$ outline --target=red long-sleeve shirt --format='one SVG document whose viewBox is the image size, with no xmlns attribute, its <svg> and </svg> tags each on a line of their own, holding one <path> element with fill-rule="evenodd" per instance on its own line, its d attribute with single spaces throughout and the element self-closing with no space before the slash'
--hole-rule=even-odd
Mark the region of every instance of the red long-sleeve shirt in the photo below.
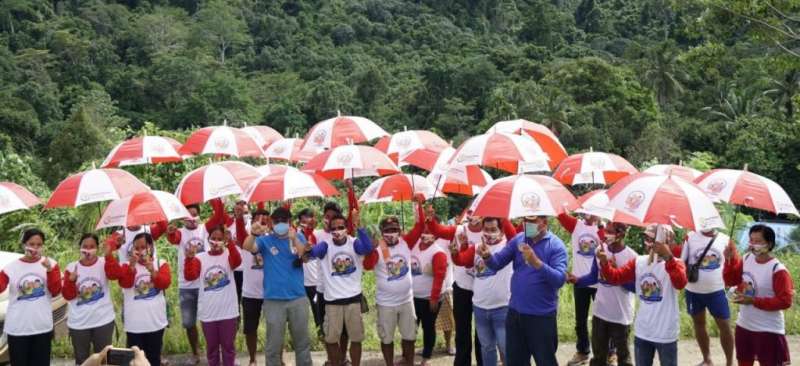
<svg viewBox="0 0 800 366">
<path fill-rule="evenodd" d="M 447 257 L 445 253 L 440 252 L 434 255 L 432 259 L 433 281 L 430 298 L 432 302 L 437 303 L 440 297 L 447 270 L 448 263 L 447 262 Z M 430 245 L 436 245 L 435 243 Z"/>
<path fill-rule="evenodd" d="M 557 216 L 557 218 L 562 227 L 570 233 L 573 233 L 578 222 L 578 218 L 565 213 L 562 213 Z M 600 240 L 605 242 L 605 231 L 602 225 L 598 225 L 597 235 Z M 675 256 L 680 258 L 680 249 Z"/>
<path fill-rule="evenodd" d="M 428 228 L 436 237 L 448 240 L 454 240 L 458 225 L 442 225 L 434 218 L 428 221 Z M 505 219 L 501 219 L 501 226 L 507 240 L 511 240 L 517 234 L 517 230 L 509 220 Z"/>
<path fill-rule="evenodd" d="M 115 258 L 107 256 L 106 259 L 106 272 L 109 273 L 109 265 L 111 268 L 110 272 L 115 274 L 121 288 L 133 288 L 136 275 L 136 268 L 131 266 L 127 263 L 120 265 Z M 156 275 L 151 280 L 155 288 L 162 290 L 166 290 L 171 283 L 171 273 L 169 265 L 165 260 L 158 269 Z"/>
<path fill-rule="evenodd" d="M 187 281 L 192 281 L 199 278 L 202 266 L 200 260 L 196 257 L 189 258 L 187 257 L 184 263 L 184 276 Z M 228 241 L 227 248 L 229 253 L 228 260 L 231 269 L 236 268 L 241 264 L 242 259 L 240 254 L 236 247 L 235 241 Z M 214 256 L 222 255 L 223 251 L 214 251 L 212 250 L 208 252 L 208 254 Z"/>
<path fill-rule="evenodd" d="M 226 214 L 222 200 L 218 198 L 209 201 L 209 203 L 212 207 L 213 213 L 209 220 L 204 225 L 207 231 L 210 231 L 214 228 L 220 225 L 228 225 L 230 224 L 225 222 L 229 219 Z M 177 229 L 175 232 L 168 234 L 167 238 L 170 243 L 174 245 L 180 244 L 181 240 L 181 232 Z"/>
<path fill-rule="evenodd" d="M 151 235 L 154 241 L 159 239 L 166 232 L 169 224 L 165 221 L 152 224 L 149 227 Z M 106 245 L 113 244 L 115 248 L 119 248 L 118 244 L 120 239 L 124 238 L 122 233 L 114 231 L 105 241 Z"/>
<path fill-rule="evenodd" d="M 52 262 L 51 270 L 46 272 L 46 285 L 51 296 L 56 296 L 62 292 L 62 286 L 61 273 L 57 263 Z M 4 271 L 0 271 L 0 293 L 5 291 L 9 283 L 9 278 Z M 28 263 L 32 263 L 33 262 L 26 261 L 23 257 L 18 260 Z"/>
<path fill-rule="evenodd" d="M 782 270 L 773 273 L 773 283 L 774 297 L 757 297 L 753 299 L 753 305 L 757 308 L 766 311 L 778 311 L 790 308 L 792 304 L 794 291 L 793 282 L 788 270 Z M 737 286 L 741 284 L 743 271 L 743 259 L 736 253 L 732 258 L 727 260 L 723 269 L 723 276 L 726 286 Z"/>
<path fill-rule="evenodd" d="M 608 283 L 614 285 L 621 285 L 627 283 L 634 282 L 636 277 L 636 259 L 632 259 L 623 266 L 618 268 L 611 265 L 612 261 L 608 261 L 602 268 L 603 275 Z M 669 276 L 673 287 L 677 290 L 682 290 L 688 282 L 686 275 L 685 266 L 681 259 L 673 258 L 665 262 L 665 268 Z"/>
</svg>

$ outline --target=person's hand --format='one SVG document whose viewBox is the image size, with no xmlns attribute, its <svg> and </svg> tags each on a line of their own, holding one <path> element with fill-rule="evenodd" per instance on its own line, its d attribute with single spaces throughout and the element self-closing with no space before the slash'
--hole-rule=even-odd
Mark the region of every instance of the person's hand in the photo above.
<svg viewBox="0 0 800 366">
<path fill-rule="evenodd" d="M 578 276 L 577 278 L 573 273 L 569 272 L 568 271 L 566 282 L 570 283 L 571 284 L 576 284 L 578 280 Z"/>
<path fill-rule="evenodd" d="M 530 246 L 526 244 L 522 244 L 520 247 L 524 258 L 527 263 L 536 269 L 540 269 L 543 264 L 536 254 Z"/>
<path fill-rule="evenodd" d="M 147 255 L 145 265 L 145 267 L 151 274 L 155 272 L 153 257 L 151 255 Z"/>
<path fill-rule="evenodd" d="M 348 178 L 344 180 L 346 187 L 352 189 L 353 187 L 353 183 L 351 178 Z"/>
<path fill-rule="evenodd" d="M 360 219 L 359 210 L 355 208 L 351 210 L 351 219 L 353 226 L 353 227 L 357 228 L 360 227 Z"/>
<path fill-rule="evenodd" d="M 195 257 L 197 250 L 196 246 L 192 245 L 188 245 L 185 251 L 185 256 L 190 259 Z"/>
<path fill-rule="evenodd" d="M 125 239 L 123 235 L 119 235 L 117 238 L 116 242 L 117 242 L 116 248 L 121 248 L 125 243 Z"/>
<path fill-rule="evenodd" d="M 76 265 L 74 272 L 70 272 L 68 278 L 70 282 L 76 282 L 77 278 L 77 267 Z"/>
<path fill-rule="evenodd" d="M 51 262 L 48 257 L 44 256 L 43 257 L 42 266 L 45 268 L 47 272 L 50 272 L 53 268 L 53 266 Z"/>
<path fill-rule="evenodd" d="M 429 300 L 429 309 L 431 313 L 436 313 L 439 307 L 439 303 L 438 302 L 434 302 L 431 298 L 431 300 Z"/>
<path fill-rule="evenodd" d="M 606 251 L 605 250 L 605 246 L 603 245 L 599 245 L 596 251 L 596 257 L 598 260 L 601 268 L 607 265 L 608 261 L 608 255 Z"/>
<path fill-rule="evenodd" d="M 729 239 L 728 245 L 726 247 L 724 251 L 724 255 L 726 259 L 727 260 L 731 260 L 733 257 L 736 252 L 737 254 L 737 249 L 735 243 L 733 239 Z"/>
<path fill-rule="evenodd" d="M 431 204 L 427 204 L 426 206 L 425 204 L 425 216 L 426 220 L 424 221 L 428 222 L 432 221 L 436 214 L 434 208 Z"/>
<path fill-rule="evenodd" d="M 138 263 L 140 259 L 140 258 L 139 254 L 135 251 L 133 251 L 130 255 L 128 259 L 129 259 L 129 266 L 130 268 L 134 268 L 137 262 Z"/>
<path fill-rule="evenodd" d="M 673 255 L 669 245 L 665 243 L 655 243 L 653 248 L 655 253 L 663 259 L 667 260 L 673 257 Z"/>
<path fill-rule="evenodd" d="M 296 239 L 297 235 L 297 232 L 295 228 L 294 227 L 290 227 L 288 231 L 288 237 L 290 241 Z"/>
<path fill-rule="evenodd" d="M 168 235 L 172 235 L 176 233 L 178 229 L 177 230 L 177 226 L 173 224 L 169 224 L 167 228 L 167 233 Z"/>
<path fill-rule="evenodd" d="M 111 345 L 107 345 L 104 349 L 97 353 L 90 355 L 80 366 L 100 366 L 105 365 L 105 361 L 107 357 L 108 352 L 112 347 Z"/>
<path fill-rule="evenodd" d="M 254 236 L 259 236 L 264 235 L 267 231 L 267 227 L 258 222 L 254 222 L 253 224 L 252 222 L 250 233 Z"/>
<path fill-rule="evenodd" d="M 478 254 L 481 258 L 486 259 L 491 256 L 491 253 L 489 247 L 485 243 L 481 243 L 481 244 L 477 246 L 476 250 Z"/>
<path fill-rule="evenodd" d="M 740 292 L 736 292 L 733 297 L 732 302 L 743 305 L 752 305 L 754 302 L 754 298 L 751 296 L 747 296 L 743 294 Z"/>
<path fill-rule="evenodd" d="M 467 234 L 463 231 L 457 235 L 457 239 L 458 243 L 460 246 L 464 246 L 468 245 L 468 238 Z"/>
<path fill-rule="evenodd" d="M 449 244 L 449 249 L 451 253 L 452 254 L 457 254 L 459 251 L 459 246 L 456 240 L 452 240 Z"/>
</svg>

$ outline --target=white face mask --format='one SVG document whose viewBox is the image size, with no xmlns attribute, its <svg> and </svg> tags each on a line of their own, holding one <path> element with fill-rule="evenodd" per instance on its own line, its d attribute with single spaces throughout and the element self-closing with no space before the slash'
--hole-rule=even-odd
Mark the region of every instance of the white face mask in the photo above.
<svg viewBox="0 0 800 366">
<path fill-rule="evenodd" d="M 220 241 L 212 240 L 209 239 L 209 243 L 211 244 L 212 248 L 217 249 L 221 249 L 224 245 L 224 241 Z"/>
<path fill-rule="evenodd" d="M 400 235 L 399 233 L 383 233 L 382 235 L 387 244 L 391 245 L 397 243 Z"/>
<path fill-rule="evenodd" d="M 80 249 L 81 256 L 86 259 L 90 259 L 94 257 L 96 254 L 97 250 L 96 248 L 94 249 Z"/>
<path fill-rule="evenodd" d="M 500 241 L 501 239 L 501 235 L 502 233 L 498 231 L 499 232 L 483 232 L 483 237 L 485 238 L 486 242 L 490 244 L 494 244 Z"/>
<path fill-rule="evenodd" d="M 607 243 L 612 243 L 616 242 L 617 238 L 617 234 L 613 234 L 607 233 L 606 232 L 605 237 Z"/>
<path fill-rule="evenodd" d="M 750 243 L 749 246 L 749 250 L 753 253 L 757 255 L 764 254 L 768 252 L 769 251 L 768 246 L 769 245 L 763 244 L 756 244 Z"/>
<path fill-rule="evenodd" d="M 36 258 L 40 256 L 42 251 L 41 248 L 36 248 L 29 246 L 26 245 L 24 248 L 25 252 L 28 256 L 32 258 Z"/>
<path fill-rule="evenodd" d="M 343 230 L 335 230 L 331 232 L 333 238 L 337 240 L 341 240 L 345 239 L 347 235 L 347 230 L 345 229 L 341 229 Z"/>
<path fill-rule="evenodd" d="M 421 242 L 427 245 L 428 245 L 432 244 L 435 240 L 435 236 L 431 234 L 422 234 L 421 238 Z"/>
</svg>

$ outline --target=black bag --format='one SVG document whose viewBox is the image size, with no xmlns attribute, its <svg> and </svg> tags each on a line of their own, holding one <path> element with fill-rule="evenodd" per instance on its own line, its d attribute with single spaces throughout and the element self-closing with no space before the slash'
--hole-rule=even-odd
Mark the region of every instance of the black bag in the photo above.
<svg viewBox="0 0 800 366">
<path fill-rule="evenodd" d="M 698 260 L 694 263 L 686 267 L 687 276 L 688 282 L 693 283 L 698 281 L 699 277 L 700 262 L 704 259 L 708 251 L 716 239 L 718 234 L 715 234 L 713 238 L 709 242 L 706 246 L 704 250 Z M 691 253 L 687 257 L 687 262 L 691 257 Z"/>
</svg>

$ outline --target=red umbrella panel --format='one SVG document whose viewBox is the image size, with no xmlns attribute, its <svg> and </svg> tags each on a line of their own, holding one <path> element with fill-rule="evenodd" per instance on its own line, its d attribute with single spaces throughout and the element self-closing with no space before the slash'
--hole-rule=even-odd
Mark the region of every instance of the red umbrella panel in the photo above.
<svg viewBox="0 0 800 366">
<path fill-rule="evenodd" d="M 149 191 L 151 189 L 130 173 L 120 169 L 106 168 L 102 169 L 93 169 L 70 176 L 59 183 L 44 208 L 75 207 L 85 204 L 113 200 L 128 197 L 135 194 Z"/>
<path fill-rule="evenodd" d="M 23 187 L 17 184 L 10 182 L 0 182 L 0 214 L 4 214 L 10 212 L 18 210 L 28 209 L 41 203 L 40 199 Z"/>
</svg>

